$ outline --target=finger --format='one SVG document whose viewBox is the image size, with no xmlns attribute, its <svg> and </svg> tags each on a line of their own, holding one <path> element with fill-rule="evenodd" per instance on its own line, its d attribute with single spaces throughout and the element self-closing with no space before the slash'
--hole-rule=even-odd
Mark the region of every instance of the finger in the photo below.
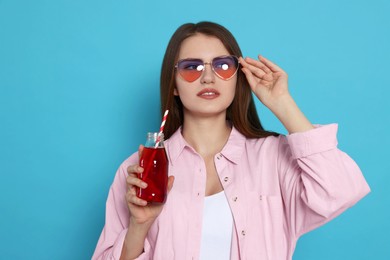
<svg viewBox="0 0 390 260">
<path fill-rule="evenodd" d="M 131 165 L 129 166 L 128 166 L 127 170 L 128 174 L 132 174 L 136 173 L 135 174 L 141 173 L 145 170 L 143 168 L 138 165 Z"/>
<path fill-rule="evenodd" d="M 262 65 L 258 62 L 256 63 L 252 62 L 248 62 L 249 60 L 249 58 L 246 58 L 246 59 L 240 62 L 243 66 L 242 67 L 247 69 L 257 77 L 260 78 L 264 77 L 265 74 L 266 76 L 266 72 L 265 70 L 269 71 L 270 74 L 271 72 L 271 71 L 263 65 Z M 263 66 L 264 68 L 264 69 L 262 68 Z"/>
<path fill-rule="evenodd" d="M 148 203 L 143 202 L 144 200 L 138 197 L 137 194 L 136 188 L 134 186 L 130 186 L 126 194 L 126 200 L 129 204 L 130 203 L 138 205 L 142 205 L 143 206 L 147 204 Z"/>
<path fill-rule="evenodd" d="M 249 69 L 243 67 L 242 69 L 241 67 L 241 69 L 245 75 L 249 84 L 253 91 L 252 85 L 253 86 L 257 85 L 258 79 L 255 78 L 252 73 Z"/>
<path fill-rule="evenodd" d="M 284 71 L 281 68 L 274 63 L 267 59 L 263 56 L 260 55 L 258 56 L 260 61 L 262 62 L 268 67 L 273 71 L 271 72 L 275 72 Z"/>
<path fill-rule="evenodd" d="M 133 186 L 129 186 L 128 191 L 130 194 L 135 195 L 136 195 L 136 188 Z"/>
<path fill-rule="evenodd" d="M 138 188 L 143 188 L 143 189 L 147 187 L 148 185 L 148 184 L 137 177 L 132 175 L 129 175 L 126 179 L 126 181 L 130 188 L 133 186 L 140 187 Z"/>
<path fill-rule="evenodd" d="M 129 192 L 126 195 L 126 200 L 128 203 L 140 206 L 145 206 L 147 205 L 147 201 L 144 200 L 134 195 Z"/>
<path fill-rule="evenodd" d="M 271 69 L 264 63 L 260 60 L 260 56 L 259 55 L 259 60 L 256 60 L 252 58 L 248 57 L 245 58 L 245 62 L 248 64 L 252 64 L 250 65 L 257 67 L 261 69 L 266 73 L 272 73 Z"/>
</svg>

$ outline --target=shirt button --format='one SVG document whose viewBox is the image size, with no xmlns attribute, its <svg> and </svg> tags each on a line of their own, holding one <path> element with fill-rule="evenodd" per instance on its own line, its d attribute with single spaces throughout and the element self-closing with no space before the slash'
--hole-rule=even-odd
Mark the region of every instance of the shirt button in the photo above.
<svg viewBox="0 0 390 260">
<path fill-rule="evenodd" d="M 245 234 L 245 230 L 244 231 L 243 229 L 241 233 L 244 237 L 246 233 Z"/>
<path fill-rule="evenodd" d="M 238 198 L 236 196 L 235 198 L 234 196 L 233 201 L 236 202 Z"/>
<path fill-rule="evenodd" d="M 227 182 L 229 178 L 227 176 L 226 178 L 225 176 L 224 181 Z"/>
<path fill-rule="evenodd" d="M 262 195 L 260 195 L 260 200 L 262 200 Z"/>
</svg>

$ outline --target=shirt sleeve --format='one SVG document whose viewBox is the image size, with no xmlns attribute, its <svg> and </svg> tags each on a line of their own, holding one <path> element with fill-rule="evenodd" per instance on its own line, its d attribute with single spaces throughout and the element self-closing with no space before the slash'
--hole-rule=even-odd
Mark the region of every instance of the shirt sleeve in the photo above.
<svg viewBox="0 0 390 260">
<path fill-rule="evenodd" d="M 348 155 L 337 148 L 337 124 L 331 124 L 331 125 L 319 126 L 312 130 L 302 133 L 296 133 L 289 135 L 281 141 L 279 148 L 279 153 L 278 166 L 280 182 L 285 208 L 289 230 L 292 236 L 296 238 L 309 231 L 329 221 L 353 205 L 371 191 L 357 165 Z"/>
<path fill-rule="evenodd" d="M 129 221 L 129 210 L 128 210 L 125 198 L 127 187 L 126 181 L 127 175 L 127 167 L 137 162 L 138 155 L 134 154 L 121 165 L 116 173 L 115 177 L 110 189 L 106 203 L 105 224 L 101 234 L 94 253 L 91 260 L 119 260 L 121 255 L 123 244 L 127 233 Z M 151 259 L 150 254 L 150 247 L 147 240 L 145 240 L 144 251 L 137 259 L 143 260 L 146 259 Z"/>
</svg>

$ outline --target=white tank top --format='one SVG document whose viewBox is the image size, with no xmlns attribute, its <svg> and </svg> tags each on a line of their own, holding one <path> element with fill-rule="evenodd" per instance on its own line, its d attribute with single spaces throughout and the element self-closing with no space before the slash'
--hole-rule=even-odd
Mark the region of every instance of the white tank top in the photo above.
<svg viewBox="0 0 390 260">
<path fill-rule="evenodd" d="M 201 243 L 200 258 L 202 260 L 230 260 L 231 243 L 233 223 L 233 220 L 230 208 L 225 195 L 224 191 L 210 196 L 206 196 L 204 200 L 204 205 Z"/>
</svg>

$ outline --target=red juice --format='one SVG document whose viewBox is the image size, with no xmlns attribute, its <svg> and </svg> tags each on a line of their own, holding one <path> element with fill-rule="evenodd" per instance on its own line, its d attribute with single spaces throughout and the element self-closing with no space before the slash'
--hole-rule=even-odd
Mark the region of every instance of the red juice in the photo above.
<svg viewBox="0 0 390 260">
<path fill-rule="evenodd" d="M 144 171 L 137 176 L 148 184 L 148 185 L 145 189 L 137 188 L 137 196 L 149 202 L 160 203 L 165 203 L 167 195 L 168 168 L 168 161 L 164 147 L 153 148 L 149 147 L 144 147 L 140 161 L 140 166 L 144 168 Z"/>
</svg>

